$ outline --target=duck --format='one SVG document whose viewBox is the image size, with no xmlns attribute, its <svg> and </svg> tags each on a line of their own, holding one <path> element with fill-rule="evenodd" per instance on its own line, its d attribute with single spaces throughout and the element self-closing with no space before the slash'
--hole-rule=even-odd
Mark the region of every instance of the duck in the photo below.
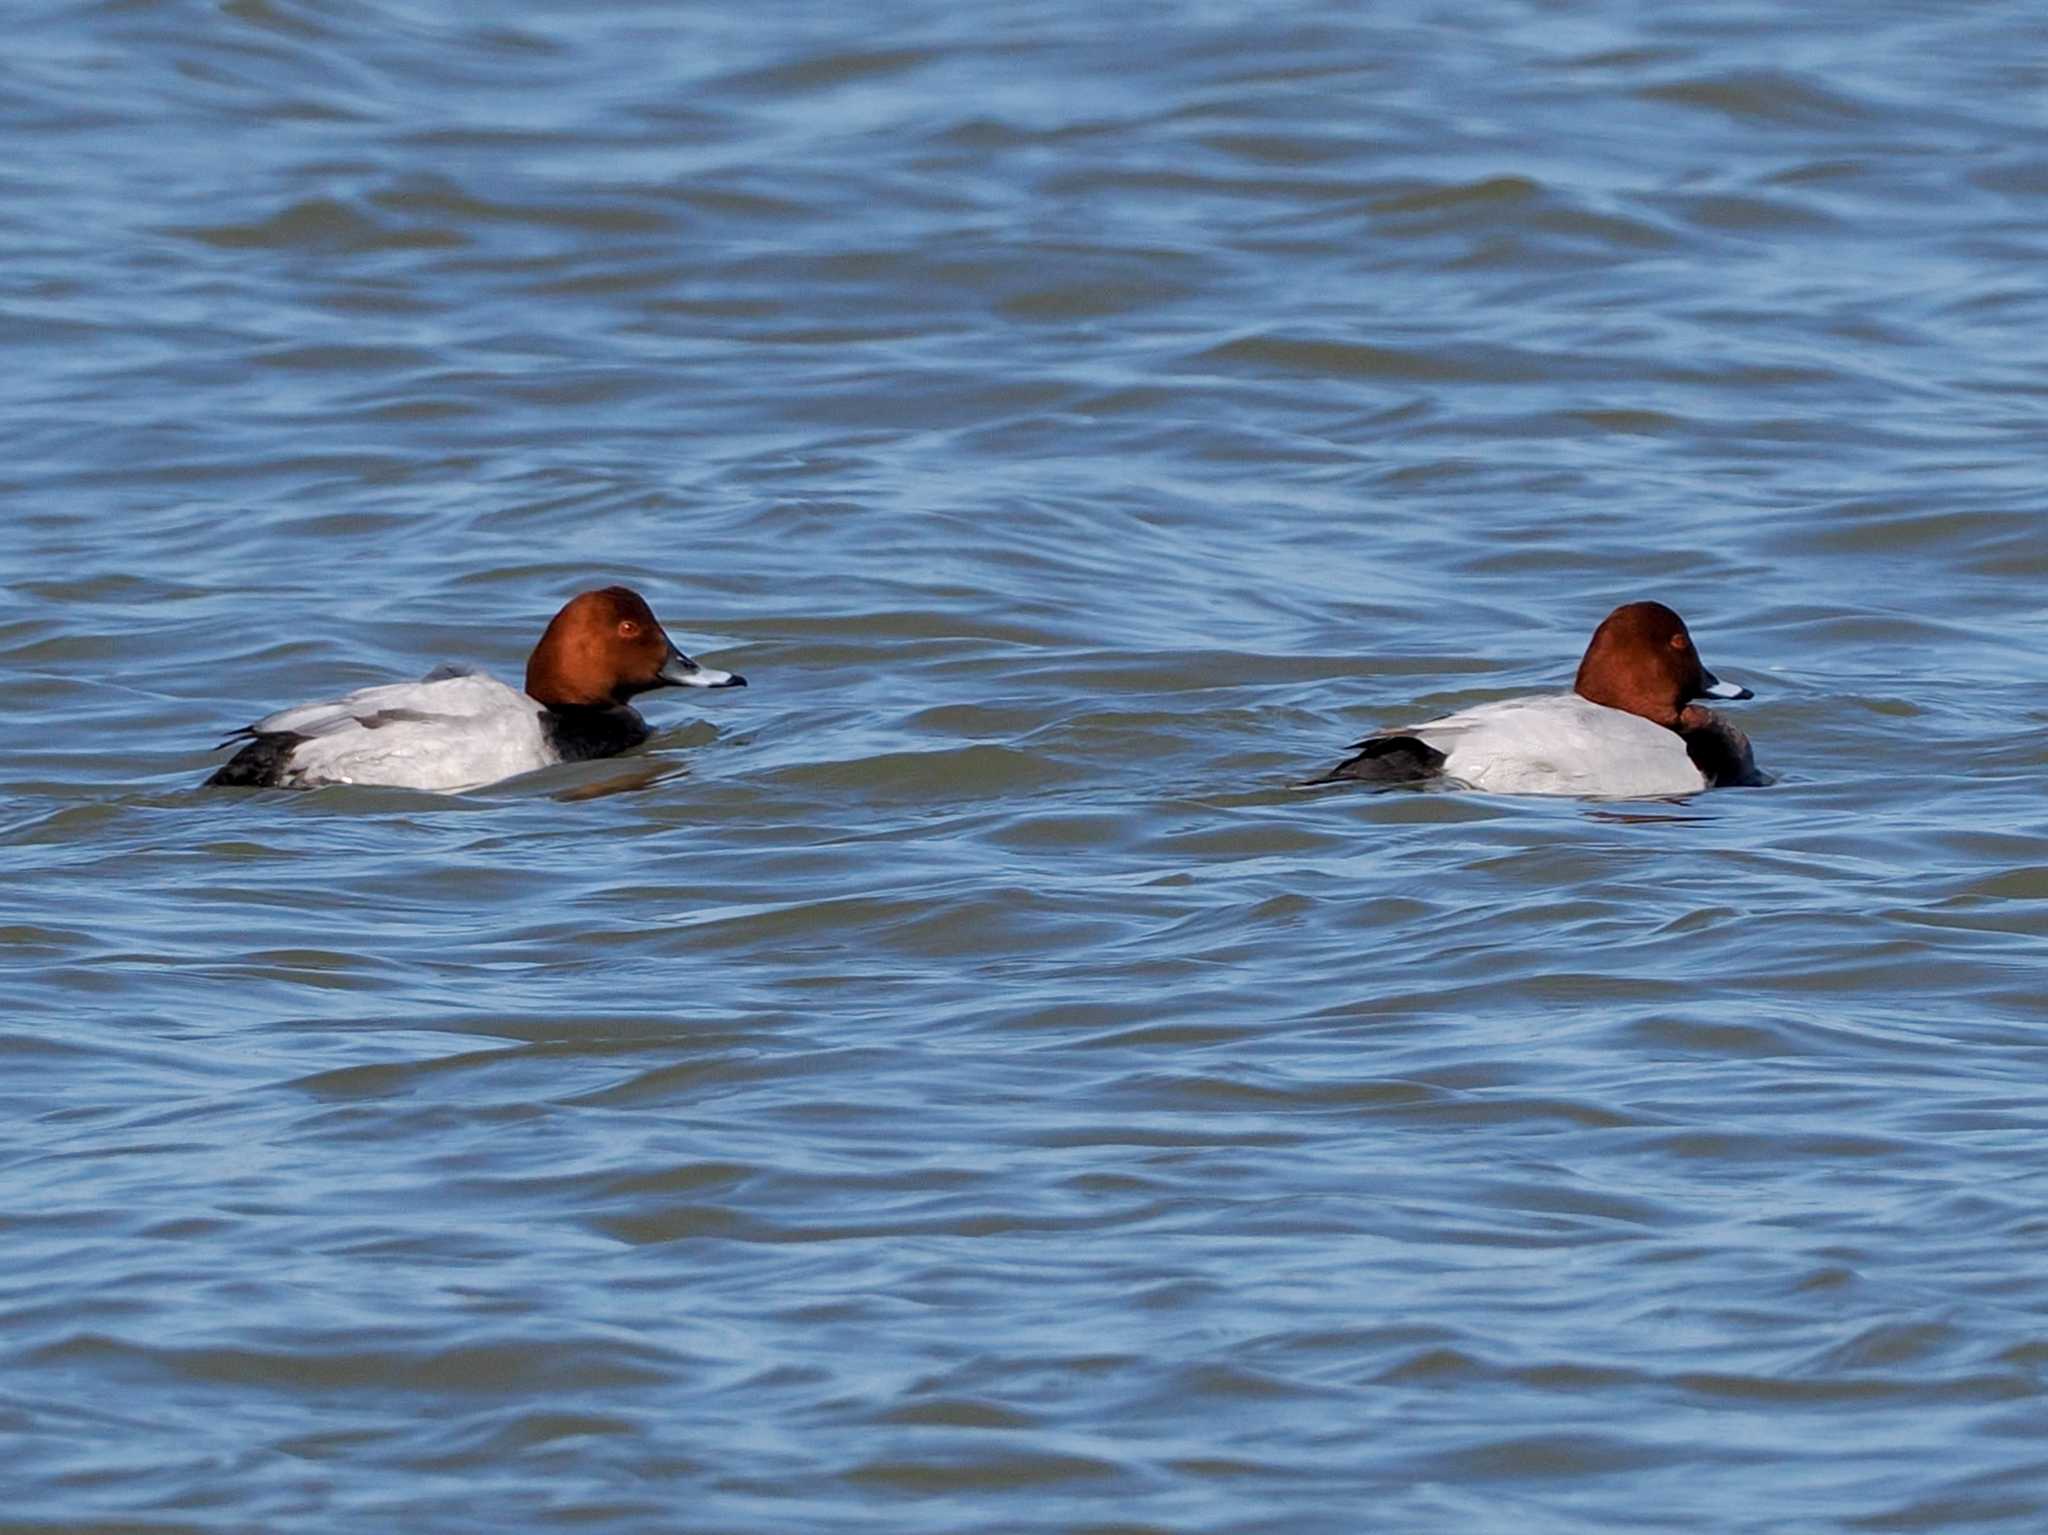
<svg viewBox="0 0 2048 1535">
<path fill-rule="evenodd" d="M 1302 787 L 1358 782 L 1377 785 L 1438 785 L 1493 793 L 1618 798 L 1683 796 L 1709 788 L 1764 785 L 1747 736 L 1723 715 L 1698 703 L 1699 699 L 1742 700 L 1754 697 L 1748 688 L 1722 681 L 1704 666 L 1685 623 L 1672 608 L 1652 600 L 1619 605 L 1599 623 L 1581 659 L 1571 691 L 1489 703 L 1356 742 L 1352 756 Z"/>
<path fill-rule="evenodd" d="M 745 677 L 698 664 L 675 645 L 640 594 L 625 586 L 611 586 L 574 595 L 551 619 L 527 662 L 523 691 L 473 669 L 439 666 L 420 680 L 367 687 L 336 698 L 286 707 L 228 735 L 219 748 L 240 743 L 234 755 L 205 781 L 208 787 L 313 788 L 340 784 L 379 785 L 445 792 L 473 789 L 554 764 L 610 757 L 641 745 L 651 731 L 630 700 L 665 685 L 711 689 L 745 687 Z"/>
</svg>

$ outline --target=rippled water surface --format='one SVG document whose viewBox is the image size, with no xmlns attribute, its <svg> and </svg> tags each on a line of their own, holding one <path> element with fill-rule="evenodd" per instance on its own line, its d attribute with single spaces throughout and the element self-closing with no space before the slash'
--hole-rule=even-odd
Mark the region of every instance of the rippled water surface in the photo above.
<svg viewBox="0 0 2048 1535">
<path fill-rule="evenodd" d="M 2048 542 L 2040 513 L 2048 285 L 2048 37 L 2033 6 L 1605 4 L 703 5 L 69 1 L 16 17 L 0 92 L 0 397 L 6 538 L 0 541 L 0 1529 L 1206 1532 L 2040 1530 L 2048 1525 L 2048 795 Z M 647 749 L 462 795 L 202 790 L 218 736 L 273 707 L 463 659 L 515 678 L 543 621 L 571 591 L 617 580 L 642 588 L 688 650 L 751 677 L 745 693 L 652 695 Z M 1288 788 L 1370 729 L 1567 680 L 1591 624 L 1618 600 L 1673 603 L 1741 705 L 1772 787 L 1634 804 Z"/>
</svg>

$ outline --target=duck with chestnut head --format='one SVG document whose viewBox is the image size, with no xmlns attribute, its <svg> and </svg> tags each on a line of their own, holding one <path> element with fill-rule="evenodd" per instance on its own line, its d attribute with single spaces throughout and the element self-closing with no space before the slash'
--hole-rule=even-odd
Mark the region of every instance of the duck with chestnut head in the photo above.
<svg viewBox="0 0 2048 1535">
<path fill-rule="evenodd" d="M 621 585 L 580 593 L 556 612 L 528 660 L 523 692 L 480 672 L 439 668 L 418 682 L 387 684 L 278 711 L 229 736 L 240 748 L 207 782 L 219 786 L 308 788 L 334 784 L 376 784 L 442 791 L 473 788 L 553 764 L 615 755 L 645 742 L 650 729 L 630 701 L 662 686 L 722 688 L 746 686 L 744 677 L 700 665 L 675 645 L 640 594 Z"/>
<path fill-rule="evenodd" d="M 1622 798 L 1683 795 L 1713 787 L 1761 785 L 1748 740 L 1733 724 L 1698 700 L 1750 698 L 1749 689 L 1721 681 L 1704 666 L 1682 618 L 1662 603 L 1636 600 L 1616 608 L 1597 626 L 1578 668 L 1571 692 L 1495 702 L 1367 738 L 1354 746 L 1354 755 L 1311 783 L 1423 784 L 1431 781 L 1488 792 Z"/>
</svg>

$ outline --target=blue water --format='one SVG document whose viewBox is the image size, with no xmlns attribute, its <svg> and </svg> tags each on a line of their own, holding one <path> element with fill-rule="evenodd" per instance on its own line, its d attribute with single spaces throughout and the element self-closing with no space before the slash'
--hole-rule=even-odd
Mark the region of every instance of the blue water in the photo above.
<svg viewBox="0 0 2048 1535">
<path fill-rule="evenodd" d="M 438 5 L 120 2 L 17 17 L 0 91 L 0 428 L 0 712 L 0 1531 L 1332 1532 L 2030 1531 L 2047 1523 L 2048 1226 L 2047 544 L 2039 508 L 2048 133 L 2041 24 L 2025 6 L 1152 6 Z M 464 660 L 510 678 L 562 599 L 613 580 L 639 587 L 691 654 L 749 676 L 746 692 L 650 695 L 648 748 L 464 794 L 206 791 L 219 736 L 274 707 Z M 1289 789 L 1369 731 L 1567 680 L 1596 619 L 1638 596 L 1676 606 L 1738 705 L 1772 787 L 1637 804 Z"/>
</svg>

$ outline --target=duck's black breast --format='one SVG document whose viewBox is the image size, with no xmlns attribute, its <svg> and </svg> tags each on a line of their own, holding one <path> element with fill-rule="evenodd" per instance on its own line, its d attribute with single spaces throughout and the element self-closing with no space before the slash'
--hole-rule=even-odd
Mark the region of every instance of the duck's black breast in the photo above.
<svg viewBox="0 0 2048 1535">
<path fill-rule="evenodd" d="M 618 755 L 647 741 L 650 731 L 643 718 L 631 707 L 587 708 L 550 706 L 542 710 L 540 720 L 548 745 L 563 762 L 592 760 Z"/>
<path fill-rule="evenodd" d="M 1768 781 L 1757 769 L 1747 735 L 1717 712 L 1694 705 L 1684 711 L 1678 732 L 1684 741 L 1689 758 L 1702 774 L 1708 787 L 1752 787 L 1765 785 Z"/>
</svg>

